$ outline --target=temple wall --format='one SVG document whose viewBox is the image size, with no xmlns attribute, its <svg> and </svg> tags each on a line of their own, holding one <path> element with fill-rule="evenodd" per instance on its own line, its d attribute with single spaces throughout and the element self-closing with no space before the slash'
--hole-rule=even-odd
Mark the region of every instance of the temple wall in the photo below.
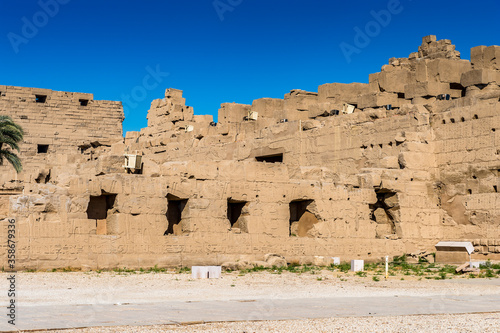
<svg viewBox="0 0 500 333">
<path fill-rule="evenodd" d="M 106 268 L 217 264 L 240 260 L 261 261 L 268 252 L 282 255 L 290 262 L 310 263 L 318 256 L 375 261 L 387 255 L 432 253 L 437 241 L 473 241 L 477 258 L 500 258 L 500 129 L 500 70 L 496 59 L 500 48 L 480 46 L 472 49 L 471 62 L 462 59 L 450 41 L 426 36 L 418 50 L 407 58 L 391 58 L 381 71 L 370 75 L 368 83 L 330 83 L 319 86 L 317 93 L 294 89 L 282 99 L 266 98 L 255 100 L 251 105 L 223 103 L 219 111 L 219 123 L 214 123 L 212 117 L 195 115 L 178 89 L 167 89 L 164 98 L 154 100 L 148 113 L 148 128 L 121 136 L 122 110 L 119 102 L 97 102 L 88 94 L 64 93 L 25 88 L 1 87 L 0 112 L 12 115 L 28 132 L 21 154 L 27 171 L 17 176 L 4 164 L 0 194 L 0 236 L 6 234 L 8 216 L 17 219 L 19 267 L 46 269 L 58 267 Z M 124 168 L 124 153 L 142 156 L 141 169 L 132 171 Z M 34 151 L 45 139 L 49 145 L 49 154 Z M 44 103 L 36 102 L 35 95 L 48 95 Z M 2 244 L 0 258 L 6 261 L 6 251 Z M 89 101 L 86 107 L 80 104 L 82 99 Z M 53 119 L 68 120 L 53 123 Z"/>
</svg>

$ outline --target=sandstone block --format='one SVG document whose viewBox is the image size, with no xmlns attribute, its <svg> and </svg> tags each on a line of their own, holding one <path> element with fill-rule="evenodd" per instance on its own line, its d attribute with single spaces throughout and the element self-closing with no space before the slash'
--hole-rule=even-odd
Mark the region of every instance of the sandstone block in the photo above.
<svg viewBox="0 0 500 333">
<path fill-rule="evenodd" d="M 367 94 L 376 93 L 380 91 L 379 86 L 375 83 L 368 84 L 360 83 L 353 83 L 349 84 L 335 83 L 330 84 L 325 84 L 318 87 L 318 94 L 319 102 L 332 102 L 341 103 L 358 104 L 359 96 Z"/>
<path fill-rule="evenodd" d="M 362 95 L 359 101 L 358 108 L 371 108 L 380 107 L 388 105 L 395 107 L 399 106 L 398 103 L 398 95 L 394 93 L 388 93 L 384 92 L 382 93 L 373 94 L 367 95 Z"/>
<path fill-rule="evenodd" d="M 462 86 L 467 87 L 475 85 L 486 85 L 492 83 L 500 84 L 500 72 L 488 69 L 476 69 L 463 73 L 461 77 L 461 82 Z"/>
<path fill-rule="evenodd" d="M 450 90 L 449 84 L 445 83 L 435 82 L 419 82 L 411 84 L 405 86 L 405 99 L 412 99 L 417 97 L 436 96 L 441 94 L 445 94 L 450 93 L 451 89 Z"/>
<path fill-rule="evenodd" d="M 422 44 L 427 44 L 432 42 L 436 42 L 437 41 L 437 37 L 434 35 L 429 35 L 422 38 Z"/>
<path fill-rule="evenodd" d="M 247 116 L 252 107 L 251 105 L 231 103 L 222 103 L 218 113 L 218 121 L 223 125 L 229 123 L 242 122 L 244 117 Z"/>
<path fill-rule="evenodd" d="M 465 60 L 439 59 L 435 59 L 427 62 L 427 79 L 433 81 L 449 83 L 460 83 L 462 74 L 472 69 L 472 67 L 469 61 Z"/>
<path fill-rule="evenodd" d="M 471 49 L 471 62 L 475 70 L 476 69 L 485 69 L 500 70 L 500 46 L 488 46 L 490 47 L 482 46 L 478 46 Z"/>
<path fill-rule="evenodd" d="M 478 46 L 471 48 L 471 63 L 474 68 L 475 69 L 479 69 L 484 68 L 484 63 L 483 56 L 486 46 Z"/>
<path fill-rule="evenodd" d="M 414 81 L 412 73 L 406 69 L 397 69 L 390 71 L 382 71 L 378 76 L 378 82 L 380 87 L 382 91 L 388 92 L 399 93 L 403 93 L 405 85 L 410 84 Z"/>
<path fill-rule="evenodd" d="M 264 118 L 280 118 L 275 116 L 276 114 L 284 109 L 284 100 L 279 99 L 267 98 L 258 99 L 253 101 L 252 105 L 251 110 L 252 111 L 258 112 L 259 117 Z"/>
<path fill-rule="evenodd" d="M 282 256 L 277 254 L 266 254 L 264 258 L 265 262 L 267 262 L 272 268 L 273 266 L 280 267 L 287 267 L 287 263 L 286 259 Z"/>
</svg>

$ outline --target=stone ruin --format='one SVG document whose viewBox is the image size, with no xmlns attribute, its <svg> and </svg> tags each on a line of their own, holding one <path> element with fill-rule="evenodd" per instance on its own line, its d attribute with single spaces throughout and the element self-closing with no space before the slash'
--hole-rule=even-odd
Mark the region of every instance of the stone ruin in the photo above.
<svg viewBox="0 0 500 333">
<path fill-rule="evenodd" d="M 8 216 L 17 220 L 17 267 L 43 269 L 66 267 L 97 268 L 193 265 L 219 265 L 225 262 L 260 261 L 269 253 L 281 254 L 289 262 L 312 263 L 317 256 L 376 261 L 386 255 L 432 252 L 437 241 L 472 241 L 476 257 L 500 259 L 500 46 L 479 46 L 471 49 L 471 61 L 463 60 L 450 41 L 427 35 L 418 50 L 407 58 L 391 58 L 379 73 L 370 74 L 369 83 L 323 84 L 314 92 L 293 90 L 282 99 L 264 98 L 256 100 L 250 105 L 227 103 L 221 105 L 217 124 L 210 116 L 194 114 L 178 89 L 167 89 L 164 98 L 154 100 L 148 113 L 148 127 L 122 136 L 123 109 L 120 102 L 96 101 L 92 95 L 6 86 L 0 86 L 0 114 L 8 114 L 27 131 L 21 152 L 25 171 L 17 175 L 9 164 L 0 165 L 0 214 L 2 239 L 6 240 Z M 2 241 L 2 266 L 7 266 L 7 243 Z"/>
</svg>

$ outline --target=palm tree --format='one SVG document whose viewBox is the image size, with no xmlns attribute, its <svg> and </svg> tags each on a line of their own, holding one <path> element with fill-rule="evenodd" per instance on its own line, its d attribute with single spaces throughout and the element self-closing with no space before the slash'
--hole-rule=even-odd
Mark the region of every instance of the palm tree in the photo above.
<svg viewBox="0 0 500 333">
<path fill-rule="evenodd" d="M 20 125 L 16 124 L 10 116 L 0 115 L 0 164 L 3 163 L 3 159 L 6 159 L 14 168 L 18 173 L 22 170 L 22 166 L 20 158 L 16 154 L 11 151 L 14 150 L 20 151 L 18 145 L 23 139 L 24 132 Z M 4 149 L 3 146 L 4 144 L 11 149 Z"/>
</svg>

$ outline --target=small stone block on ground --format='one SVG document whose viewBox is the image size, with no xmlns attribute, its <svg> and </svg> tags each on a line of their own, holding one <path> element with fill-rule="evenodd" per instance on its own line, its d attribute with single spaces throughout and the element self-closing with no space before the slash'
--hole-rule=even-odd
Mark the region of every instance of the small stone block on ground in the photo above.
<svg viewBox="0 0 500 333">
<path fill-rule="evenodd" d="M 221 266 L 192 266 L 191 270 L 192 272 L 192 278 L 195 279 L 219 279 L 221 276 Z"/>
<path fill-rule="evenodd" d="M 481 265 L 486 265 L 486 261 L 471 261 L 470 264 L 470 268 L 480 268 Z"/>
<path fill-rule="evenodd" d="M 364 271 L 364 260 L 351 260 L 351 268 L 350 270 L 354 272 L 363 271 Z"/>
</svg>

